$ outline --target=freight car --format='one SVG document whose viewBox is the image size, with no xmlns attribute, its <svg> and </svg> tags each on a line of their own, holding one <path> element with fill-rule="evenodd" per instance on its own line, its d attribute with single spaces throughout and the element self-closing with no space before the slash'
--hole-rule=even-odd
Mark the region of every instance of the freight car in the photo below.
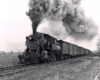
<svg viewBox="0 0 100 80">
<path fill-rule="evenodd" d="M 50 62 L 58 60 L 62 60 L 67 59 L 72 57 L 86 54 L 90 54 L 91 52 L 90 50 L 86 49 L 70 43 L 60 40 L 58 40 L 55 38 L 47 34 L 41 33 L 36 32 L 34 35 L 29 35 L 31 36 L 26 37 L 26 44 L 27 48 L 26 49 L 23 53 L 22 55 L 18 55 L 19 61 L 20 63 L 29 64 L 35 64 L 43 62 Z"/>
</svg>

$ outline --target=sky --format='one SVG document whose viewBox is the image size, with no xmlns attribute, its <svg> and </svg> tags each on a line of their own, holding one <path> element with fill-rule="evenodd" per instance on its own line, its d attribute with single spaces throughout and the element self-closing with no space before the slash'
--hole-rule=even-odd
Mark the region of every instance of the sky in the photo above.
<svg viewBox="0 0 100 80">
<path fill-rule="evenodd" d="M 4 52 L 13 51 L 15 52 L 20 51 L 24 51 L 25 47 L 26 49 L 25 42 L 25 37 L 32 33 L 31 22 L 28 16 L 26 16 L 26 12 L 27 12 L 29 8 L 28 5 L 29 0 L 23 0 L 25 1 L 21 0 L 1 0 L 0 3 L 0 51 L 6 51 Z M 100 25 L 100 8 L 99 10 L 100 4 L 100 0 L 82 0 L 81 3 L 81 5 L 84 9 L 85 13 L 87 16 L 88 17 L 92 17 L 93 19 L 96 23 L 96 24 Z"/>
<path fill-rule="evenodd" d="M 92 17 L 97 24 L 100 25 L 100 8 L 99 10 L 100 6 L 100 0 L 90 0 L 92 1 L 86 0 L 82 0 L 81 3 L 81 4 L 85 11 L 85 13 L 88 17 Z"/>
</svg>

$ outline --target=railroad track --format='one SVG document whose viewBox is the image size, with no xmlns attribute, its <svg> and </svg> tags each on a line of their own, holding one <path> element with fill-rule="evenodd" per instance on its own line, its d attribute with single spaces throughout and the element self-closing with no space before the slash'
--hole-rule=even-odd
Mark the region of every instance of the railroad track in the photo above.
<svg viewBox="0 0 100 80">
<path fill-rule="evenodd" d="M 0 68 L 0 77 L 9 76 L 11 76 L 18 73 L 25 72 L 30 70 L 34 71 L 35 70 L 39 70 L 47 68 L 51 66 L 54 66 L 63 64 L 74 64 L 82 62 L 83 61 L 79 59 L 83 57 L 78 57 L 80 58 L 76 58 L 73 60 L 74 59 L 70 59 L 58 62 L 56 61 L 57 62 L 52 62 L 40 64 L 32 65 L 22 65 L 16 66 L 6 67 Z M 67 63 L 67 62 L 68 62 L 69 63 Z"/>
<path fill-rule="evenodd" d="M 0 68 L 0 72 L 5 70 L 14 69 L 19 67 L 19 68 L 24 66 L 26 65 L 17 65 L 15 66 L 3 67 Z"/>
</svg>

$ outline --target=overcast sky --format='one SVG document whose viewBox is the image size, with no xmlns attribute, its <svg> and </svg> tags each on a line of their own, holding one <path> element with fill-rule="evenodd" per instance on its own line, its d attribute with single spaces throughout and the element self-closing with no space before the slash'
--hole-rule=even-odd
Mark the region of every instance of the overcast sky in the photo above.
<svg viewBox="0 0 100 80">
<path fill-rule="evenodd" d="M 28 1 L 30 0 L 23 0 L 25 1 L 21 0 L 1 0 L 0 3 L 0 51 L 23 51 L 25 48 L 25 37 L 30 34 L 32 33 L 31 24 L 31 22 L 29 18 L 27 17 L 29 16 L 26 16 L 25 12 L 28 11 Z M 98 25 L 100 25 L 100 0 L 82 0 L 82 6 L 84 9 L 87 16 L 91 16 Z"/>
</svg>

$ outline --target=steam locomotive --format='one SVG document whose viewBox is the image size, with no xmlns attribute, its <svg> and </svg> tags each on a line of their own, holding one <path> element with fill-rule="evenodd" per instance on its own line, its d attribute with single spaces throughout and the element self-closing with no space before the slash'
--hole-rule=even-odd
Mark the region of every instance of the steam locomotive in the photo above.
<svg viewBox="0 0 100 80">
<path fill-rule="evenodd" d="M 62 60 L 77 56 L 88 54 L 89 54 L 93 53 L 89 50 L 82 47 L 80 47 L 76 45 L 60 40 L 58 40 L 55 38 L 47 34 L 36 32 L 36 33 L 27 37 L 26 38 L 26 45 L 27 47 L 25 51 L 24 51 L 22 55 L 18 55 L 19 61 L 20 63 L 27 64 L 35 64 L 43 62 L 49 62 Z"/>
</svg>

